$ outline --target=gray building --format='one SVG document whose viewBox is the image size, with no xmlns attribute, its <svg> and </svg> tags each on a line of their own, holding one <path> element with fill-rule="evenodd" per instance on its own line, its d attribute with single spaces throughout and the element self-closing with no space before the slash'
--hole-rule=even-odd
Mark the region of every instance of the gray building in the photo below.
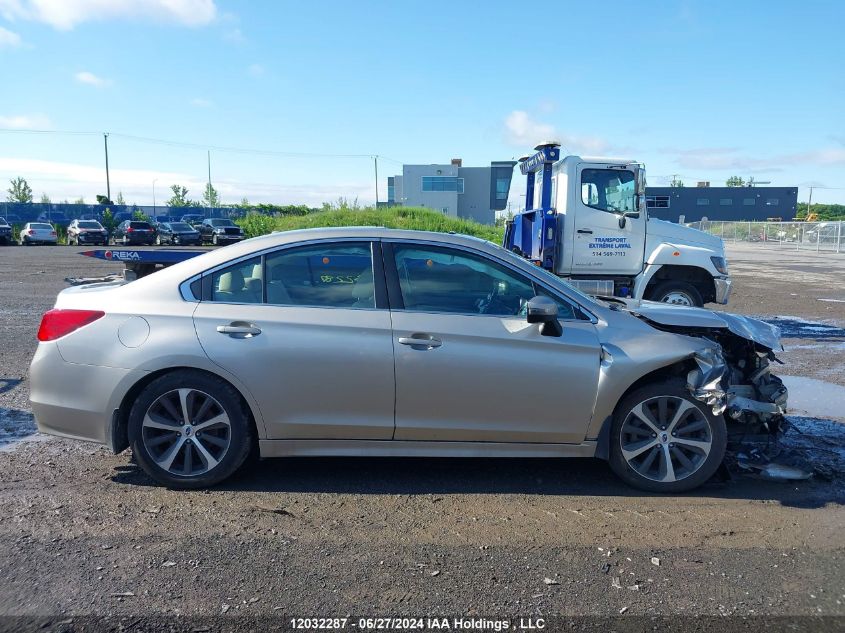
<svg viewBox="0 0 845 633">
<path fill-rule="evenodd" d="M 764 221 L 771 218 L 778 218 L 785 221 L 794 219 L 797 208 L 797 188 L 793 187 L 744 186 L 740 187 L 719 187 L 700 186 L 696 187 L 646 187 L 646 193 L 649 216 L 678 223 L 683 216 L 683 222 L 698 222 L 704 218 L 714 221 Z"/>
<path fill-rule="evenodd" d="M 463 167 L 461 159 L 453 159 L 450 164 L 414 165 L 403 165 L 403 174 L 388 177 L 388 206 L 414 206 L 432 208 L 452 217 L 472 220 L 485 224 L 494 224 L 495 212 L 506 208 L 515 161 L 492 161 L 489 167 Z"/>
</svg>

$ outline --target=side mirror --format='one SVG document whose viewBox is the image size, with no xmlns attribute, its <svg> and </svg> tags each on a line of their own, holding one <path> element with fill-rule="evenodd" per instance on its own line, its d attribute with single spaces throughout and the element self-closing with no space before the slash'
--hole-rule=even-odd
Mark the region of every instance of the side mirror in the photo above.
<svg viewBox="0 0 845 633">
<path fill-rule="evenodd" d="M 528 323 L 540 323 L 540 334 L 544 336 L 549 336 L 560 337 L 562 334 L 562 327 L 558 320 L 558 307 L 556 303 L 548 297 L 540 296 L 535 296 L 527 303 L 527 319 Z"/>
</svg>

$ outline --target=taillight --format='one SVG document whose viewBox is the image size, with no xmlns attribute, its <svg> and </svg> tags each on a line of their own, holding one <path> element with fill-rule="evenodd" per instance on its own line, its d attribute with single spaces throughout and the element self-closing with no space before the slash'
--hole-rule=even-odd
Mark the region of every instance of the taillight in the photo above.
<svg viewBox="0 0 845 633">
<path fill-rule="evenodd" d="M 127 233 L 132 232 L 136 230 L 130 227 L 126 229 L 126 231 Z"/>
<path fill-rule="evenodd" d="M 36 232 L 32 229 L 29 229 L 27 232 L 28 235 L 34 235 L 35 233 Z"/>
<path fill-rule="evenodd" d="M 58 235 L 57 234 L 57 232 L 55 231 L 51 231 L 51 235 L 54 236 Z"/>
<path fill-rule="evenodd" d="M 102 311 L 63 309 L 51 309 L 43 315 L 37 336 L 38 340 L 43 342 L 55 340 L 99 319 L 106 314 Z"/>
</svg>

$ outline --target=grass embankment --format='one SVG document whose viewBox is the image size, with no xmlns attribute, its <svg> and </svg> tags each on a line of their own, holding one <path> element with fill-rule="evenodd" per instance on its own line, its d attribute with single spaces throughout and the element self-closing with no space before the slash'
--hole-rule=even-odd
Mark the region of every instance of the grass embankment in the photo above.
<svg viewBox="0 0 845 633">
<path fill-rule="evenodd" d="M 275 231 L 282 231 L 309 228 L 351 226 L 380 226 L 390 228 L 444 232 L 454 232 L 479 237 L 501 245 L 503 231 L 502 227 L 490 226 L 471 221 L 449 217 L 430 209 L 403 207 L 377 209 L 369 207 L 360 209 L 338 209 L 321 211 L 302 216 L 269 216 L 257 214 L 251 214 L 238 222 L 248 237 L 253 237 Z"/>
</svg>

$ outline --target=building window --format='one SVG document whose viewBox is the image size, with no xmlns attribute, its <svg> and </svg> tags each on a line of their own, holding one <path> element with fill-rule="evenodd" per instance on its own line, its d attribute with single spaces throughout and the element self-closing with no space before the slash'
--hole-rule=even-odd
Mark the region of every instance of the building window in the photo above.
<svg viewBox="0 0 845 633">
<path fill-rule="evenodd" d="M 464 193 L 464 179 L 455 177 L 431 176 L 422 176 L 422 192 L 451 192 Z"/>
<path fill-rule="evenodd" d="M 449 209 L 448 207 L 444 207 L 443 209 L 442 207 L 442 211 L 444 215 L 448 215 Z"/>
<path fill-rule="evenodd" d="M 670 196 L 647 196 L 646 199 L 647 208 L 670 208 Z"/>
<path fill-rule="evenodd" d="M 710 199 L 708 198 L 698 198 L 696 202 L 697 206 L 709 206 L 710 204 Z"/>
<path fill-rule="evenodd" d="M 743 205 L 746 206 L 755 206 L 756 204 L 756 199 L 754 198 L 747 198 L 743 199 Z"/>
<path fill-rule="evenodd" d="M 771 206 L 778 206 L 779 204 L 779 199 L 775 198 L 770 198 L 766 199 L 766 205 Z"/>
<path fill-rule="evenodd" d="M 733 202 L 733 200 L 729 198 L 724 198 L 720 199 L 720 205 L 723 206 L 732 206 Z"/>
<path fill-rule="evenodd" d="M 388 180 L 387 192 L 388 194 L 388 202 L 395 202 L 395 182 L 394 177 L 389 177 Z"/>
<path fill-rule="evenodd" d="M 510 178 L 496 178 L 496 200 L 507 200 L 509 192 Z"/>
</svg>

